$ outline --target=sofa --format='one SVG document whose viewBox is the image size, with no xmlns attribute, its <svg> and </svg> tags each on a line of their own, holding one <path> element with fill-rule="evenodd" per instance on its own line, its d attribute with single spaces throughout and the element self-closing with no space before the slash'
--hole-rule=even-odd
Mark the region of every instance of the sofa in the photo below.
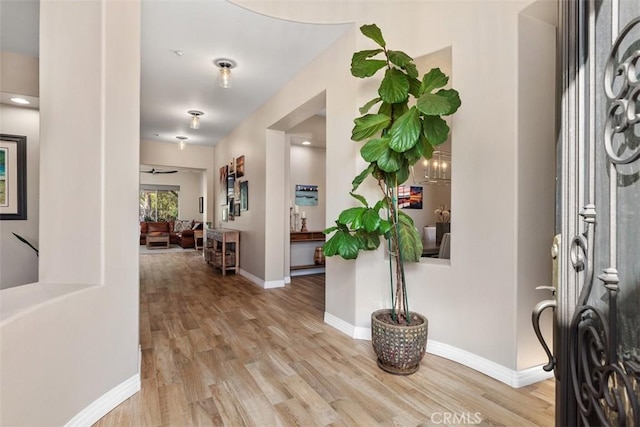
<svg viewBox="0 0 640 427">
<path fill-rule="evenodd" d="M 170 239 L 170 244 L 176 244 L 183 248 L 195 248 L 194 230 L 203 228 L 202 222 L 190 220 L 177 220 L 173 221 L 147 222 L 147 221 L 140 222 L 140 245 L 145 245 L 147 235 L 169 235 Z"/>
</svg>

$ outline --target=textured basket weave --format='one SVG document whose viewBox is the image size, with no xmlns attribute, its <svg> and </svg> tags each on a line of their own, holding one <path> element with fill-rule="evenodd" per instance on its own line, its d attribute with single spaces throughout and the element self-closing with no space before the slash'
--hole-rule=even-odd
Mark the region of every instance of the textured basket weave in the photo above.
<svg viewBox="0 0 640 427">
<path fill-rule="evenodd" d="M 416 372 L 419 368 L 420 362 L 425 355 L 428 330 L 428 322 L 427 318 L 417 313 L 411 313 L 411 317 L 417 317 L 423 320 L 422 324 L 413 326 L 388 324 L 379 320 L 377 316 L 390 313 L 389 308 L 373 312 L 371 318 L 372 344 L 378 359 L 378 366 L 382 369 L 393 374 L 406 375 Z"/>
</svg>

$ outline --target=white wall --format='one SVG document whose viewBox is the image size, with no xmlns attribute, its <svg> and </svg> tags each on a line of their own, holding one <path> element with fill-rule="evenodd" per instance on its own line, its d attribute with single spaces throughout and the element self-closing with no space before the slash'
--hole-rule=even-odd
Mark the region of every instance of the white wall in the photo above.
<svg viewBox="0 0 640 427">
<path fill-rule="evenodd" d="M 327 192 L 325 187 L 326 177 L 326 150 L 322 148 L 315 148 L 310 146 L 290 145 L 290 200 L 295 204 L 295 184 L 318 185 L 318 206 L 299 206 L 299 213 L 305 212 L 307 217 L 307 231 L 323 231 L 326 227 L 326 202 Z M 290 266 L 313 264 L 315 248 L 323 242 L 313 242 L 309 243 L 295 243 L 290 246 Z"/>
<path fill-rule="evenodd" d="M 307 229 L 310 231 L 320 231 L 324 229 L 326 222 L 325 218 L 327 190 L 325 186 L 326 172 L 325 174 L 326 156 L 326 150 L 323 148 L 317 148 L 294 145 L 291 145 L 290 152 L 290 163 L 291 171 L 289 196 L 291 201 L 295 204 L 295 186 L 299 184 L 302 185 L 314 185 L 318 186 L 318 206 L 299 206 L 299 212 L 305 211 L 307 218 Z"/>
<path fill-rule="evenodd" d="M 0 289 L 31 283 L 38 281 L 38 258 L 33 250 L 14 237 L 12 233 L 20 235 L 28 240 L 37 248 L 39 243 L 39 111 L 32 109 L 0 104 L 0 133 L 27 136 L 27 220 L 12 221 L 0 221 Z"/>
<path fill-rule="evenodd" d="M 538 253 L 539 247 L 517 239 L 520 202 L 536 199 L 539 195 L 518 184 L 517 144 L 518 140 L 518 14 L 528 3 L 524 1 L 423 2 L 347 2 L 339 8 L 329 7 L 327 2 L 264 2 L 236 0 L 238 4 L 269 16 L 311 22 L 354 22 L 358 25 L 375 22 L 382 28 L 389 48 L 397 48 L 417 57 L 452 46 L 452 80 L 462 99 L 462 107 L 452 119 L 454 161 L 452 195 L 455 231 L 452 241 L 452 261 L 448 266 L 425 263 L 410 266 L 407 273 L 411 308 L 430 317 L 430 339 L 464 351 L 511 370 L 521 369 L 517 362 L 518 333 L 533 337 L 532 330 L 517 329 L 519 314 L 517 283 L 518 271 L 527 260 L 548 255 Z M 357 156 L 358 145 L 349 141 L 353 118 L 357 116 L 357 108 L 375 96 L 376 83 L 353 80 L 348 71 L 351 53 L 356 50 L 373 48 L 370 41 L 354 32 L 342 38 L 299 75 L 284 89 L 240 127 L 243 135 L 252 134 L 251 144 L 261 150 L 265 149 L 263 130 L 273 118 L 282 117 L 306 99 L 326 88 L 327 106 L 327 186 L 332 192 L 327 207 L 327 222 L 344 208 L 354 205 L 347 193 L 352 179 L 364 166 Z M 361 255 L 355 263 L 331 258 L 327 263 L 326 290 L 326 313 L 359 328 L 369 328 L 371 311 L 389 304 L 385 256 L 381 251 Z M 532 347 L 527 358 L 528 366 L 545 361 L 541 349 Z M 238 131 L 224 140 L 216 151 L 238 143 L 243 139 Z M 273 252 L 278 252 L 278 241 L 265 242 L 264 256 L 268 264 Z M 264 174 L 273 173 L 267 163 Z M 370 184 L 362 192 L 373 191 Z"/>
<path fill-rule="evenodd" d="M 42 2 L 40 6 L 40 143 L 40 262 L 39 283 L 0 290 L 0 408 L 0 425 L 64 425 L 71 421 L 78 425 L 91 425 L 99 417 L 140 388 L 138 336 L 139 284 L 137 207 L 139 172 L 139 151 L 140 1 L 115 2 L 103 0 L 88 2 Z M 111 400 L 102 401 L 103 407 L 90 406 L 109 392 L 114 393 Z"/>
<path fill-rule="evenodd" d="M 178 167 L 200 169 L 204 171 L 201 177 L 200 191 L 201 195 L 205 197 L 204 202 L 204 214 L 192 217 L 186 217 L 183 219 L 192 219 L 202 217 L 206 218 L 205 222 L 213 222 L 218 210 L 215 204 L 216 200 L 214 196 L 214 182 L 217 182 L 217 177 L 218 169 L 214 167 L 213 148 L 208 146 L 201 146 L 188 144 L 184 150 L 180 150 L 178 143 L 167 143 L 147 141 L 140 141 L 140 158 L 141 164 L 157 166 L 163 168 Z M 197 197 L 196 200 L 194 216 L 197 211 Z M 185 211 L 185 215 L 190 214 Z"/>
<path fill-rule="evenodd" d="M 531 334 L 531 307 L 541 300 L 553 298 L 549 291 L 536 291 L 538 285 L 552 285 L 550 249 L 554 233 L 555 205 L 555 160 L 556 127 L 555 90 L 556 26 L 542 20 L 536 16 L 555 16 L 553 5 L 543 2 L 537 2 L 520 15 L 518 34 L 518 153 L 517 157 L 518 175 L 518 274 L 517 278 L 518 294 L 517 304 L 518 368 L 525 368 L 537 362 L 536 354 L 540 344 Z M 549 310 L 542 319 L 542 330 L 548 342 L 552 342 L 552 316 Z"/>
<path fill-rule="evenodd" d="M 192 170 L 182 170 L 172 174 L 156 174 L 140 173 L 140 184 L 172 185 L 176 185 L 180 187 L 178 195 L 179 208 L 178 219 L 203 221 L 203 214 L 199 213 L 199 204 L 198 197 L 205 197 L 202 188 L 202 183 L 204 171 Z"/>
</svg>

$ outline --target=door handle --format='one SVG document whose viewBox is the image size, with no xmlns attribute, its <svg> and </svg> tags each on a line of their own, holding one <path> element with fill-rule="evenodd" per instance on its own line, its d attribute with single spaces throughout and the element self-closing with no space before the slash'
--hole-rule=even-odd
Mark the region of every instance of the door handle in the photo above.
<svg viewBox="0 0 640 427">
<path fill-rule="evenodd" d="M 554 369 L 556 364 L 556 360 L 545 340 L 540 328 L 540 316 L 545 310 L 550 308 L 555 310 L 556 306 L 556 300 L 543 300 L 536 305 L 532 313 L 532 322 L 535 333 L 548 358 L 548 363 L 543 366 L 543 370 L 548 372 Z M 548 288 L 540 286 L 535 289 L 541 289 Z"/>
<path fill-rule="evenodd" d="M 557 364 L 556 360 L 540 329 L 540 317 L 545 310 L 550 309 L 554 311 L 557 307 L 557 302 L 555 298 L 558 284 L 558 279 L 559 269 L 558 269 L 560 245 L 561 241 L 561 235 L 555 235 L 551 249 L 552 265 L 552 276 L 553 286 L 538 286 L 535 290 L 547 290 L 551 291 L 553 299 L 544 300 L 538 303 L 534 308 L 532 314 L 532 323 L 534 331 L 548 358 L 548 363 L 543 366 L 543 370 L 548 372 L 554 370 Z"/>
</svg>

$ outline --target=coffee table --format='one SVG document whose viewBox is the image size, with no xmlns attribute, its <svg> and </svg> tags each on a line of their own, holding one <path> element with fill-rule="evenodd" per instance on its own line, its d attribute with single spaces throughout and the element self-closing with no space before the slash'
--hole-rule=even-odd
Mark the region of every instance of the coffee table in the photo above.
<svg viewBox="0 0 640 427">
<path fill-rule="evenodd" d="M 146 240 L 146 248 L 151 249 L 170 248 L 170 235 L 161 235 L 151 236 L 147 235 Z"/>
</svg>

